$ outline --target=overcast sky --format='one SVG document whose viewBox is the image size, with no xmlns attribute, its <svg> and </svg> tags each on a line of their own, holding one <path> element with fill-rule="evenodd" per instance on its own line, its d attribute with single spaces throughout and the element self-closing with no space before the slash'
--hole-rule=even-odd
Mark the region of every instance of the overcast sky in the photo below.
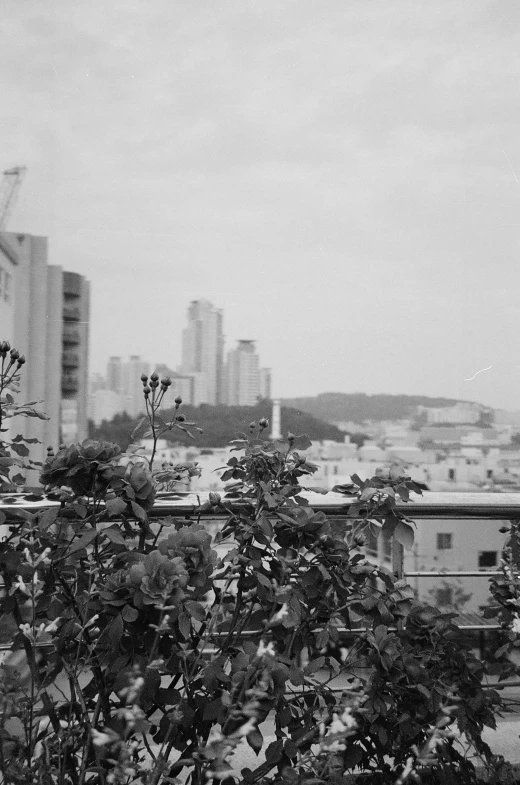
<svg viewBox="0 0 520 785">
<path fill-rule="evenodd" d="M 330 391 L 401 392 L 460 397 L 509 408 L 520 408 L 520 3 L 516 0 L 233 0 L 45 0 L 2 1 L 0 168 L 24 163 L 29 169 L 8 229 L 49 236 L 50 262 L 86 275 L 92 283 L 91 368 L 102 372 L 109 354 L 138 354 L 175 367 L 180 359 L 180 337 L 189 300 L 206 297 L 223 309 L 228 349 L 240 338 L 257 338 L 262 365 L 272 365 L 277 396 L 295 396 Z"/>
</svg>

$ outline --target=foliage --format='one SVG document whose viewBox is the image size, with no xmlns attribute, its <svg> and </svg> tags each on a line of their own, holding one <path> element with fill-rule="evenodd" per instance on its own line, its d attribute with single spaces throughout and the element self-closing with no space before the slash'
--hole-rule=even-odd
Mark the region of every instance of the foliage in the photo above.
<svg viewBox="0 0 520 785">
<path fill-rule="evenodd" d="M 490 753 L 480 736 L 484 725 L 493 726 L 493 694 L 482 689 L 483 668 L 467 649 L 451 616 L 416 602 L 410 587 L 380 566 L 370 563 L 359 549 L 368 527 L 388 532 L 409 548 L 414 528 L 395 503 L 419 488 L 392 467 L 365 482 L 354 476 L 354 500 L 346 524 L 311 510 L 302 491 L 306 480 L 316 469 L 302 454 L 310 441 L 289 434 L 283 449 L 263 437 L 269 425 L 263 417 L 236 440 L 222 479 L 229 483 L 225 496 L 213 493 L 192 518 L 151 517 L 159 475 L 137 454 L 122 455 L 117 445 L 91 440 L 48 455 L 41 477 L 61 503 L 33 513 L 19 510 L 7 540 L 0 545 L 0 565 L 6 592 L 0 600 L 1 624 L 13 643 L 0 680 L 0 763 L 6 784 L 34 782 L 43 785 L 100 785 L 104 783 L 168 784 L 187 773 L 193 785 L 223 779 L 227 785 L 344 783 L 344 775 L 364 769 L 369 783 L 389 783 L 425 776 L 427 782 L 474 782 L 474 768 L 458 751 L 446 723 L 447 716 L 484 756 Z M 158 409 L 169 386 L 162 381 L 155 398 L 144 379 L 143 394 L 150 397 L 149 424 L 155 445 L 163 428 L 186 427 L 176 407 L 172 418 L 161 419 Z M 246 742 L 258 757 L 258 766 L 238 772 L 233 765 L 233 752 Z M 221 518 L 215 537 L 201 523 L 203 511 Z M 351 642 L 342 661 L 333 654 L 345 634 Z M 274 738 L 265 738 L 272 719 Z"/>
<path fill-rule="evenodd" d="M 472 593 L 465 592 L 463 588 L 462 581 L 458 578 L 448 580 L 444 579 L 433 589 L 430 589 L 426 594 L 431 604 L 440 609 L 450 611 L 454 611 L 459 614 L 462 613 L 466 605 L 472 598 Z"/>
<path fill-rule="evenodd" d="M 498 675 L 500 681 L 520 673 L 520 669 L 510 657 L 511 653 L 520 649 L 520 581 L 519 577 L 520 555 L 520 525 L 518 521 L 511 521 L 509 528 L 505 527 L 499 531 L 505 532 L 510 531 L 503 548 L 500 566 L 501 575 L 493 577 L 490 581 L 491 604 L 483 609 L 484 618 L 496 618 L 501 625 L 502 631 L 498 645 L 493 651 L 491 661 L 487 671 L 493 675 Z"/>
<path fill-rule="evenodd" d="M 414 417 L 418 406 L 435 407 L 448 407 L 457 404 L 458 400 L 441 397 L 434 397 L 415 395 L 403 395 L 381 394 L 368 395 L 364 393 L 323 393 L 313 397 L 300 397 L 283 400 L 285 405 L 299 409 L 325 421 L 338 422 L 348 421 L 358 423 L 369 421 L 399 420 Z"/>
<path fill-rule="evenodd" d="M 9 439 L 9 420 L 17 416 L 48 419 L 45 415 L 34 408 L 37 402 L 31 402 L 23 404 L 16 404 L 13 394 L 17 392 L 20 379 L 20 371 L 25 363 L 25 357 L 14 348 L 12 350 L 8 341 L 1 341 L 0 346 L 0 492 L 12 491 L 25 484 L 25 476 L 19 471 L 33 469 L 40 465 L 30 459 L 30 450 L 27 444 L 36 443 L 36 439 L 26 438 L 19 434 Z"/>
<path fill-rule="evenodd" d="M 182 409 L 187 421 L 195 421 L 204 433 L 204 446 L 214 448 L 227 446 L 238 430 L 246 430 L 251 420 L 259 421 L 270 405 L 269 401 L 264 401 L 253 407 L 224 406 L 224 405 L 213 406 L 206 404 L 196 407 L 184 405 Z M 283 406 L 282 411 L 282 418 L 288 430 L 297 433 L 305 432 L 313 441 L 327 439 L 342 442 L 345 434 L 335 426 L 295 409 Z M 91 422 L 89 434 L 92 439 L 114 441 L 126 450 L 131 441 L 131 434 L 140 420 L 123 415 L 116 415 L 111 422 L 104 422 L 96 428 Z M 185 445 L 193 445 L 195 440 L 189 435 L 176 429 L 172 431 L 167 431 L 161 436 L 172 442 Z M 163 418 L 166 423 L 171 418 L 172 410 L 166 410 L 163 414 Z"/>
</svg>

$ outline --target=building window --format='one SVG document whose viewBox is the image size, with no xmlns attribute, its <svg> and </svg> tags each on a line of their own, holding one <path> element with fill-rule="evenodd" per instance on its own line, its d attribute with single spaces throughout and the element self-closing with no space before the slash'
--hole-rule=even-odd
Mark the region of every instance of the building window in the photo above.
<svg viewBox="0 0 520 785">
<path fill-rule="evenodd" d="M 493 477 L 493 471 L 494 470 L 490 469 L 486 471 L 486 476 L 488 479 L 492 479 Z"/>
<path fill-rule="evenodd" d="M 448 470 L 448 479 L 451 481 L 455 481 L 456 478 L 455 469 L 451 468 L 449 469 Z"/>
<path fill-rule="evenodd" d="M 452 548 L 452 533 L 437 533 L 437 550 L 446 550 Z"/>
<path fill-rule="evenodd" d="M 497 566 L 497 551 L 481 551 L 478 555 L 478 564 L 479 568 L 491 568 Z"/>
</svg>

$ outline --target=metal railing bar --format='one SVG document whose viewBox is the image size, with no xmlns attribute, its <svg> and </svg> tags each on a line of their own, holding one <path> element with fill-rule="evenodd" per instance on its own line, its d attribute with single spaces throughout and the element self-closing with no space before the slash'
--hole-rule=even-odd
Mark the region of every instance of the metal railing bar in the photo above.
<svg viewBox="0 0 520 785">
<path fill-rule="evenodd" d="M 403 577 L 411 577 L 415 578 L 420 577 L 490 577 L 499 576 L 503 574 L 501 571 L 495 570 L 484 571 L 483 569 L 479 571 L 405 571 Z"/>
</svg>

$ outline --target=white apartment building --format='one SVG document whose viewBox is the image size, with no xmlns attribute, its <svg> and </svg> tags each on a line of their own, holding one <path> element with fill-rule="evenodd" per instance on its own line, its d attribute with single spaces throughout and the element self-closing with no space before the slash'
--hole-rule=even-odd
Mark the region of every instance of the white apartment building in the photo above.
<svg viewBox="0 0 520 785">
<path fill-rule="evenodd" d="M 499 565 L 501 552 L 506 535 L 498 530 L 508 522 L 488 519 L 465 520 L 461 519 L 415 519 L 414 545 L 410 551 L 404 551 L 404 573 L 444 571 L 467 572 L 482 570 L 496 570 Z M 443 607 L 455 606 L 460 612 L 477 612 L 479 608 L 489 602 L 489 580 L 486 576 L 456 577 L 439 575 L 435 577 L 419 577 L 411 576 L 408 580 L 421 600 Z M 367 541 L 367 556 L 388 567 L 391 565 L 391 543 L 387 537 L 369 537 Z M 404 510 L 413 521 L 413 501 Z"/>
<path fill-rule="evenodd" d="M 426 413 L 428 424 L 474 424 L 478 423 L 486 407 L 476 403 L 466 402 L 459 402 L 451 407 L 419 407 L 419 411 L 422 411 Z"/>
<path fill-rule="evenodd" d="M 36 461 L 45 459 L 47 446 L 58 447 L 60 443 L 83 440 L 87 436 L 88 352 L 90 292 L 88 283 L 82 275 L 62 271 L 61 267 L 48 265 L 47 238 L 10 232 L 0 234 L 1 295 L 0 300 L 0 334 L 2 340 L 7 340 L 26 357 L 21 378 L 19 401 L 38 401 L 40 408 L 51 418 L 46 421 L 35 418 L 17 418 L 15 429 L 27 438 L 36 438 L 42 443 L 33 445 L 32 456 Z M 36 484 L 38 473 L 33 471 L 28 477 L 29 484 Z"/>
<path fill-rule="evenodd" d="M 264 400 L 271 400 L 272 396 L 272 372 L 271 368 L 264 367 L 259 369 L 259 397 Z"/>
<path fill-rule="evenodd" d="M 182 334 L 182 359 L 179 371 L 180 375 L 194 376 L 198 390 L 194 404 L 206 403 L 214 405 L 223 402 L 223 348 L 224 344 L 223 327 L 223 312 L 207 300 L 202 299 L 191 302 L 187 312 L 188 323 Z"/>
<path fill-rule="evenodd" d="M 260 396 L 259 358 L 255 348 L 255 342 L 251 340 L 239 340 L 237 348 L 228 352 L 225 376 L 226 384 L 226 404 L 232 406 L 255 406 Z"/>
</svg>

